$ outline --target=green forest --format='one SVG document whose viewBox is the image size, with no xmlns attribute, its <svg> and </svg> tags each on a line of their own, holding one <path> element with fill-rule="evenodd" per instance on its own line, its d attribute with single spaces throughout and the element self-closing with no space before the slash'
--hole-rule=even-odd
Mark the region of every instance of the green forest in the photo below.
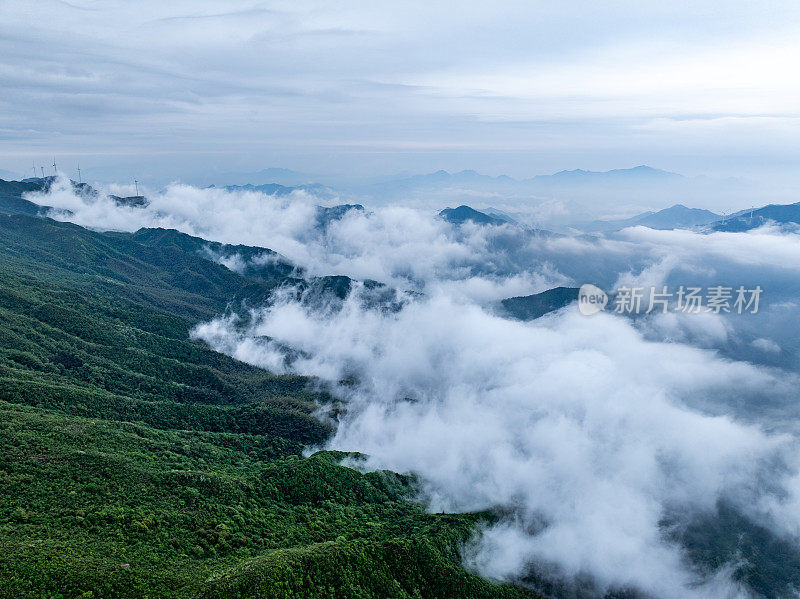
<svg viewBox="0 0 800 599">
<path fill-rule="evenodd" d="M 531 590 L 488 582 L 462 568 L 463 549 L 492 513 L 432 514 L 418 502 L 414 477 L 388 472 L 363 473 L 340 464 L 346 455 L 322 450 L 304 458 L 303 450 L 321 446 L 334 429 L 313 414 L 320 403 L 333 401 L 303 377 L 271 374 L 210 350 L 188 336 L 193 326 L 234 307 L 263 300 L 292 268 L 244 277 L 207 258 L 202 240 L 163 230 L 144 230 L 135 234 L 101 233 L 40 217 L 12 194 L 2 199 L 0 222 L 0 597 L 70 598 L 161 597 L 367 598 L 536 597 Z"/>
</svg>

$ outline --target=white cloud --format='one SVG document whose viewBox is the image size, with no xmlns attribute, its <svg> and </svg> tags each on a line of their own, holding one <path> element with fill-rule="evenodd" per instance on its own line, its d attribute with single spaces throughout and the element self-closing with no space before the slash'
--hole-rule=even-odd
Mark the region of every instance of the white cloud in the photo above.
<svg viewBox="0 0 800 599">
<path fill-rule="evenodd" d="M 439 296 L 412 304 L 395 316 L 362 310 L 354 299 L 339 314 L 316 315 L 290 302 L 261 312 L 245 334 L 235 334 L 220 320 L 200 327 L 195 334 L 216 348 L 258 365 L 274 364 L 280 343 L 302 351 L 292 369 L 332 381 L 354 376 L 361 382 L 358 387 L 337 390 L 350 402 L 331 447 L 370 453 L 371 466 L 418 473 L 426 483 L 433 509 L 476 510 L 502 505 L 514 510 L 517 519 L 490 531 L 474 560 L 488 576 L 518 576 L 528 563 L 555 564 L 563 575 L 591 575 L 602 586 L 634 586 L 663 597 L 714 596 L 706 587 L 694 588 L 695 577 L 684 568 L 681 548 L 666 540 L 659 521 L 668 514 L 690 514 L 713 509 L 718 498 L 726 498 L 758 517 L 767 517 L 778 508 L 758 509 L 759 502 L 781 506 L 796 500 L 792 495 L 770 495 L 757 484 L 766 475 L 780 488 L 781 475 L 764 471 L 762 463 L 796 450 L 791 439 L 689 409 L 699 395 L 727 394 L 730 400 L 769 389 L 788 398 L 793 386 L 747 364 L 725 361 L 708 352 L 682 345 L 648 342 L 623 319 L 606 315 L 586 318 L 571 310 L 529 326 L 496 318 L 477 308 Z M 534 535 L 530 531 L 536 522 L 545 527 Z"/>
<path fill-rule="evenodd" d="M 752 341 L 751 345 L 757 349 L 765 352 L 772 353 L 780 353 L 781 349 L 779 345 L 771 339 L 763 338 L 759 338 Z"/>
<path fill-rule="evenodd" d="M 62 177 L 47 194 L 31 194 L 29 199 L 56 209 L 50 216 L 94 228 L 134 231 L 142 227 L 172 228 L 213 241 L 260 246 L 275 250 L 315 275 L 344 274 L 356 279 L 374 279 L 402 288 L 423 289 L 429 285 L 449 285 L 461 295 L 489 300 L 538 292 L 567 280 L 547 264 L 533 263 L 521 266 L 522 257 L 504 256 L 494 245 L 504 243 L 506 233 L 517 235 L 510 229 L 488 229 L 471 225 L 457 229 L 427 211 L 390 206 L 368 211 L 350 211 L 342 218 L 329 224 L 324 231 L 315 228 L 317 199 L 301 190 L 280 198 L 253 191 L 227 191 L 223 189 L 201 189 L 184 185 L 173 185 L 158 193 L 148 194 L 149 204 L 146 208 L 118 206 L 104 196 L 108 192 L 127 193 L 118 189 L 102 189 L 98 198 L 86 198 L 75 194 L 67 180 Z"/>
<path fill-rule="evenodd" d="M 392 207 L 352 213 L 322 231 L 315 227 L 315 199 L 304 192 L 285 197 L 174 185 L 151 197 L 147 208 L 123 208 L 105 200 L 77 198 L 63 179 L 48 195 L 30 197 L 73 213 L 56 215 L 91 227 L 130 230 L 143 226 L 168 226 L 218 241 L 264 246 L 279 251 L 313 274 L 347 274 L 425 291 L 396 314 L 364 309 L 354 295 L 338 310 L 316 311 L 284 297 L 272 307 L 254 310 L 248 323 L 223 317 L 199 326 L 193 334 L 221 352 L 277 372 L 298 372 L 332 382 L 355 378 L 359 384 L 333 390 L 349 403 L 331 447 L 371 454 L 370 466 L 420 474 L 433 509 L 473 510 L 504 506 L 515 516 L 486 532 L 470 559 L 488 576 L 522 575 L 530 563 L 567 578 L 588 575 L 601 587 L 635 586 L 660 597 L 742 596 L 723 568 L 699 583 L 680 544 L 666 535 L 662 519 L 671 518 L 679 531 L 693 515 L 712 512 L 720 498 L 781 534 L 800 535 L 800 460 L 793 431 L 797 418 L 797 295 L 798 236 L 767 228 L 743 234 L 629 229 L 612 238 L 537 237 L 505 227 L 452 226 L 426 211 Z M 591 281 L 609 288 L 617 282 L 654 285 L 762 284 L 766 302 L 758 315 L 658 315 L 634 321 L 604 313 L 588 319 L 571 308 L 527 324 L 499 318 L 487 305 L 504 296 L 538 291 L 549 286 Z M 299 350 L 288 362 L 283 349 Z"/>
</svg>

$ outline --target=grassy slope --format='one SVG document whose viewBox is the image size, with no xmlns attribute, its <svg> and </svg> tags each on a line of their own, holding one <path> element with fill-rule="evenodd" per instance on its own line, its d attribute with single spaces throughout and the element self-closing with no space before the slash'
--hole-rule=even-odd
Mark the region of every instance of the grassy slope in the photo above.
<svg viewBox="0 0 800 599">
<path fill-rule="evenodd" d="M 271 284 L 249 280 L 173 245 L 138 244 L 133 236 L 101 234 L 45 219 L 0 215 L 0 497 L 0 597 L 519 597 L 532 595 L 518 588 L 491 585 L 458 567 L 458 548 L 483 515 L 430 515 L 408 500 L 413 481 L 391 473 L 362 474 L 338 465 L 335 455 L 325 452 L 303 459 L 302 447 L 321 442 L 331 430 L 312 416 L 314 401 L 326 398 L 310 391 L 302 377 L 269 375 L 188 341 L 188 331 L 198 322 L 224 311 L 229 302 L 264 297 Z"/>
</svg>

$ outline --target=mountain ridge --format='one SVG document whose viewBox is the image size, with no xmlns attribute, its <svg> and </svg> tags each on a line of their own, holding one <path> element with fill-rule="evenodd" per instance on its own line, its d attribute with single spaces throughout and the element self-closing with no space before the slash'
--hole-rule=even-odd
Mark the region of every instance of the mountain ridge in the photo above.
<svg viewBox="0 0 800 599">
<path fill-rule="evenodd" d="M 320 446 L 332 433 L 331 425 L 314 414 L 333 399 L 304 377 L 272 373 L 243 363 L 189 338 L 190 330 L 245 299 L 264 296 L 273 287 L 247 278 L 193 251 L 208 241 L 163 230 L 141 230 L 133 234 L 97 232 L 47 218 L 0 214 L 0 475 L 0 597 L 93 597 L 193 599 L 197 597 L 274 597 L 304 580 L 292 597 L 419 597 L 495 599 L 536 599 L 538 594 L 520 587 L 493 584 L 463 569 L 463 549 L 480 525 L 497 520 L 491 513 L 430 514 L 416 500 L 416 479 L 386 471 L 365 473 L 340 465 L 347 454 L 323 451 L 304 456 L 306 447 Z"/>
<path fill-rule="evenodd" d="M 682 204 L 676 204 L 671 207 L 656 211 L 648 211 L 626 219 L 608 220 L 599 220 L 586 224 L 584 230 L 588 232 L 611 232 L 634 226 L 644 226 L 655 229 L 691 228 L 710 224 L 722 218 L 722 216 L 705 209 L 690 208 Z"/>
</svg>

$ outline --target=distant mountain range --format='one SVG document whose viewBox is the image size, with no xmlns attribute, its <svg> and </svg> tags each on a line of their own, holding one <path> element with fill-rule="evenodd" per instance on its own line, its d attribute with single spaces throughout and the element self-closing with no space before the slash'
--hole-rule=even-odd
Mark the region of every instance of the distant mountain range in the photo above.
<svg viewBox="0 0 800 599">
<path fill-rule="evenodd" d="M 678 204 L 663 210 L 646 212 L 627 219 L 593 221 L 579 228 L 586 233 L 609 233 L 619 231 L 627 227 L 642 226 L 658 230 L 685 229 L 694 229 L 707 232 L 714 231 L 742 232 L 754 229 L 769 223 L 781 225 L 800 225 L 800 202 L 794 204 L 784 205 L 769 205 L 761 208 L 742 211 L 728 217 L 703 209 L 691 208 Z M 452 224 L 459 225 L 469 222 L 474 224 L 495 226 L 507 224 L 511 224 L 536 234 L 557 235 L 549 231 L 534 229 L 521 225 L 511 217 L 499 210 L 488 208 L 479 211 L 467 205 L 461 205 L 456 208 L 446 208 L 439 212 L 439 217 Z"/>
<path fill-rule="evenodd" d="M 482 212 L 476 210 L 466 205 L 462 205 L 455 208 L 446 208 L 439 212 L 439 216 L 448 222 L 455 224 L 463 224 L 467 222 L 484 225 L 502 225 L 515 221 L 498 217 Z"/>
<path fill-rule="evenodd" d="M 259 185 L 248 184 L 242 185 L 228 185 L 223 188 L 229 191 L 243 190 L 244 191 L 254 191 L 281 197 L 289 195 L 294 192 L 299 191 L 304 191 L 313 195 L 321 199 L 329 199 L 338 196 L 337 192 L 329 187 L 318 183 L 304 184 L 293 186 L 287 186 L 276 183 L 267 183 Z"/>
<path fill-rule="evenodd" d="M 370 185 L 371 191 L 386 199 L 396 194 L 409 199 L 419 192 L 429 198 L 463 196 L 484 186 L 486 190 L 495 190 L 503 200 L 502 192 L 528 186 L 529 191 L 536 187 L 539 191 L 556 194 L 564 190 L 578 190 L 598 203 L 614 190 L 635 190 L 637 185 L 662 182 L 667 188 L 671 183 L 689 180 L 681 175 L 643 165 L 629 169 L 616 169 L 602 172 L 577 169 L 523 179 L 514 179 L 504 175 L 493 177 L 469 170 L 452 173 L 442 170 L 425 175 L 415 175 Z M 696 228 L 712 231 L 746 231 L 770 222 L 786 225 L 800 223 L 800 203 L 786 205 L 772 204 L 760 208 L 741 211 L 726 218 L 712 211 L 676 204 L 663 210 L 644 212 L 633 217 L 622 219 L 556 223 L 556 230 L 566 230 L 566 225 L 588 233 L 609 233 L 633 226 L 643 226 L 655 229 Z M 56 178 L 51 176 L 13 181 L 0 180 L 0 213 L 43 216 L 49 208 L 29 201 L 23 197 L 27 193 L 47 190 Z M 445 208 L 438 215 L 454 225 L 469 222 L 486 225 L 514 224 L 527 231 L 548 234 L 543 228 L 525 226 L 526 217 L 521 214 L 513 216 L 495 208 L 474 209 L 464 203 L 455 208 Z M 304 183 L 293 185 L 272 182 L 260 184 L 227 185 L 224 189 L 254 191 L 270 195 L 285 196 L 297 191 L 303 191 L 323 200 L 335 200 L 341 197 L 351 197 L 320 183 Z M 361 203 L 348 203 L 330 207 L 318 207 L 317 226 L 324 230 L 332 220 L 338 220 L 349 210 L 365 210 Z M 145 196 L 110 196 L 119 205 L 144 208 L 149 202 Z M 301 174 L 283 169 L 266 169 L 259 172 L 266 176 L 277 176 L 297 180 Z M 72 181 L 75 192 L 85 196 L 97 196 L 99 192 L 87 184 Z M 520 197 L 521 201 L 529 202 L 535 198 Z"/>
<path fill-rule="evenodd" d="M 720 220 L 711 226 L 711 230 L 718 231 L 739 232 L 751 230 L 772 222 L 782 225 L 800 225 L 800 202 L 792 204 L 784 205 L 768 205 L 761 208 L 742 211 Z"/>
<path fill-rule="evenodd" d="M 759 208 L 754 208 L 741 211 L 727 217 L 707 210 L 687 207 L 681 204 L 656 212 L 646 212 L 627 219 L 593 221 L 579 228 L 584 231 L 609 233 L 633 226 L 643 226 L 655 229 L 687 229 L 696 228 L 703 231 L 745 232 L 772 223 L 780 225 L 800 225 L 800 202 L 792 204 L 772 204 Z"/>
<path fill-rule="evenodd" d="M 626 169 L 614 169 L 607 171 L 589 171 L 581 169 L 563 170 L 551 175 L 540 175 L 526 181 L 550 183 L 583 183 L 646 181 L 673 181 L 685 179 L 684 175 L 655 168 L 645 165 L 640 165 L 635 167 Z"/>
<path fill-rule="evenodd" d="M 661 230 L 680 228 L 684 229 L 710 224 L 722 219 L 722 215 L 704 209 L 690 208 L 679 203 L 669 208 L 655 212 L 649 211 L 627 219 L 607 220 L 596 220 L 580 228 L 587 232 L 611 232 L 634 226 L 642 226 Z"/>
<path fill-rule="evenodd" d="M 679 202 L 684 205 L 702 204 L 748 205 L 754 192 L 764 193 L 763 189 L 756 190 L 748 183 L 733 179 L 720 180 L 703 177 L 691 177 L 646 165 L 602 171 L 575 169 L 517 179 L 508 175 L 490 176 L 471 169 L 454 172 L 442 170 L 424 174 L 374 175 L 368 172 L 353 176 L 301 172 L 283 168 L 269 168 L 248 172 L 209 173 L 189 181 L 198 185 L 258 191 L 272 195 L 285 196 L 300 190 L 315 196 L 328 203 L 371 204 L 377 206 L 401 202 L 424 206 L 454 206 L 476 203 L 501 205 L 509 213 L 489 215 L 565 233 L 579 221 L 586 226 L 611 209 L 641 205 L 645 197 L 648 205 L 665 206 Z M 514 206 L 525 207 L 517 215 Z M 673 226 L 668 224 L 653 224 L 659 227 Z M 773 193 L 769 197 L 777 199 L 781 196 Z M 689 226 L 682 221 L 676 226 Z M 598 225 L 602 231 L 608 226 Z"/>
<path fill-rule="evenodd" d="M 208 173 L 199 184 L 207 186 L 212 185 L 237 186 L 275 184 L 288 187 L 313 184 L 317 179 L 316 175 L 291 170 L 284 168 L 267 168 L 256 171 L 244 172 Z"/>
<path fill-rule="evenodd" d="M 493 176 L 482 174 L 474 170 L 464 170 L 453 173 L 443 170 L 425 174 L 403 174 L 392 176 L 364 177 L 359 180 L 338 175 L 311 174 L 279 168 L 268 168 L 253 172 L 209 174 L 200 184 L 208 186 L 221 185 L 229 189 L 257 189 L 266 193 L 287 194 L 293 189 L 305 189 L 314 193 L 337 191 L 345 197 L 369 199 L 377 202 L 400 197 L 412 197 L 419 192 L 434 192 L 438 195 L 462 191 L 497 192 L 514 195 L 529 196 L 538 192 L 550 194 L 556 191 L 575 191 L 587 187 L 617 187 L 621 185 L 634 188 L 656 184 L 666 184 L 687 179 L 681 175 L 644 165 L 631 168 L 605 171 L 566 170 L 555 173 L 519 179 L 505 175 Z"/>
<path fill-rule="evenodd" d="M 565 232 L 579 224 L 588 225 L 610 209 L 642 205 L 643 201 L 652 206 L 671 206 L 679 202 L 683 205 L 747 205 L 755 193 L 765 193 L 748 182 L 735 179 L 715 179 L 704 177 L 690 177 L 645 165 L 601 171 L 577 169 L 526 178 L 514 178 L 506 175 L 489 176 L 470 169 L 452 173 L 444 170 L 383 180 L 374 183 L 346 188 L 344 192 L 364 203 L 384 204 L 406 202 L 421 205 L 434 203 L 451 206 L 476 203 L 501 205 L 516 220 L 554 231 Z M 702 217 L 688 219 L 689 223 L 706 220 Z M 523 208 L 516 216 L 514 205 Z M 652 223 L 660 228 L 673 225 Z M 682 220 L 676 226 L 689 226 Z"/>
<path fill-rule="evenodd" d="M 466 185 L 471 186 L 484 186 L 489 185 L 495 188 L 519 188 L 565 186 L 612 183 L 617 184 L 621 182 L 647 183 L 682 180 L 686 178 L 679 174 L 642 165 L 628 169 L 615 169 L 607 171 L 589 171 L 580 169 L 559 171 L 553 174 L 535 176 L 530 178 L 516 179 L 506 175 L 494 177 L 478 173 L 474 170 L 465 170 L 453 173 L 443 170 L 428 174 L 424 174 L 388 180 L 375 184 L 378 188 L 408 189 L 421 189 L 433 187 Z"/>
</svg>

